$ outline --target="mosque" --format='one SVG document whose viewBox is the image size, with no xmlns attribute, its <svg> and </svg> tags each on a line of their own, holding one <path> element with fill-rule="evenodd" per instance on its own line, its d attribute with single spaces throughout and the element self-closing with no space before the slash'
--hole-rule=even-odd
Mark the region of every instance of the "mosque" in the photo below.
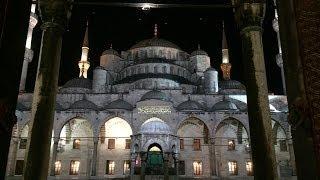
<svg viewBox="0 0 320 180">
<path fill-rule="evenodd" d="M 93 70 L 93 79 L 88 79 L 87 74 L 90 64 L 88 60 L 89 44 L 87 27 L 84 39 L 81 58 L 79 62 L 79 77 L 70 80 L 60 88 L 57 95 L 53 131 L 51 140 L 50 173 L 50 179 L 196 179 L 228 178 L 233 179 L 253 179 L 253 164 L 251 160 L 248 117 L 246 101 L 246 87 L 238 81 L 230 79 L 231 67 L 229 62 L 228 47 L 223 33 L 221 68 L 223 74 L 219 74 L 210 64 L 210 58 L 206 52 L 200 48 L 190 53 L 186 52 L 173 43 L 159 37 L 157 24 L 155 25 L 154 36 L 149 39 L 143 40 L 126 50 L 119 52 L 111 47 L 103 52 L 100 57 L 100 65 Z M 285 179 L 291 179 L 295 174 L 294 155 L 289 125 L 287 119 L 288 112 L 286 96 L 269 94 L 269 100 L 274 142 L 278 171 L 281 177 Z M 21 93 L 18 98 L 18 103 L 16 112 L 18 123 L 14 128 L 7 168 L 8 179 L 13 177 L 19 178 L 23 172 L 23 167 L 30 123 L 32 93 Z"/>
</svg>

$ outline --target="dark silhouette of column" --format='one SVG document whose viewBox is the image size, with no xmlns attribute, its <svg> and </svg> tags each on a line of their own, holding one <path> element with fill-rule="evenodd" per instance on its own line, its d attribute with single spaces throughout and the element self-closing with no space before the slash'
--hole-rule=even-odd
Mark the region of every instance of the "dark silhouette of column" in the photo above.
<svg viewBox="0 0 320 180">
<path fill-rule="evenodd" d="M 169 180 L 169 162 L 170 154 L 172 153 L 168 152 L 166 152 L 162 155 L 164 156 L 163 160 L 164 158 L 164 180 Z"/>
<path fill-rule="evenodd" d="M 55 107 L 58 81 L 61 51 L 62 41 L 62 36 L 65 30 L 70 13 L 72 0 L 40 0 L 38 2 L 41 18 L 43 23 L 41 28 L 43 29 L 41 46 L 39 58 L 38 69 L 34 91 L 32 106 L 28 145 L 26 154 L 23 178 L 25 180 L 42 180 L 47 179 L 48 173 L 50 153 L 50 145 L 51 141 Z"/>
<path fill-rule="evenodd" d="M 0 83 L 2 86 L 0 89 L 0 156 L 0 179 L 4 179 L 5 175 L 8 155 L 13 126 L 16 122 L 15 112 L 19 86 L 19 82 L 21 74 L 22 65 L 24 57 L 25 46 L 29 22 L 30 9 L 31 5 L 31 0 L 2 0 L 0 3 L 0 53 L 1 57 L 0 76 Z"/>
<path fill-rule="evenodd" d="M 141 167 L 140 180 L 145 180 L 145 175 L 146 165 L 147 161 L 146 163 L 147 157 L 147 152 L 140 152 L 141 162 Z"/>
<path fill-rule="evenodd" d="M 289 107 L 289 115 L 288 119 L 291 126 L 291 132 L 295 157 L 297 175 L 299 179 L 306 179 L 311 180 L 320 178 L 320 113 L 319 81 L 320 75 L 320 66 L 319 62 L 320 56 L 320 47 L 319 43 L 320 39 L 320 30 L 319 26 L 320 22 L 320 3 L 316 0 L 306 0 L 302 1 L 292 0 L 284 1 L 278 0 L 277 5 L 279 13 L 279 23 L 280 35 L 285 76 L 286 78 L 287 96 Z"/>
<path fill-rule="evenodd" d="M 243 1 L 237 0 L 236 16 L 237 22 L 241 31 L 242 51 L 244 63 L 246 71 L 246 78 L 247 100 L 250 129 L 250 136 L 252 152 L 252 157 L 254 166 L 254 176 L 257 178 L 262 178 L 268 180 L 278 180 L 278 175 L 276 165 L 275 154 L 272 137 L 272 130 L 271 121 L 268 98 L 268 91 L 262 41 L 262 31 L 261 24 L 264 16 L 265 4 L 263 1 L 257 1 L 255 2 L 243 0 Z"/>
</svg>

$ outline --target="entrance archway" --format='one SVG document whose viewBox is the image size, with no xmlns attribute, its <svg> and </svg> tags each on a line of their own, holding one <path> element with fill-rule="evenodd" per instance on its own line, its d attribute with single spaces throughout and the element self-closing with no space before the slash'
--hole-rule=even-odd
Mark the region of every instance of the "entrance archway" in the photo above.
<svg viewBox="0 0 320 180">
<path fill-rule="evenodd" d="M 163 153 L 162 149 L 160 145 L 156 143 L 154 143 L 149 146 L 147 154 L 146 167 L 146 174 L 149 175 L 163 175 L 164 173 L 163 168 L 164 170 L 164 164 Z"/>
</svg>

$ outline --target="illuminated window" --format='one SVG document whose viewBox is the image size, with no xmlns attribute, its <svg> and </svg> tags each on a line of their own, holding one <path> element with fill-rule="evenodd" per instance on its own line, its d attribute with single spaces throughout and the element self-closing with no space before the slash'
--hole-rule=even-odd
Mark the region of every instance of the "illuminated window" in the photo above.
<svg viewBox="0 0 320 180">
<path fill-rule="evenodd" d="M 108 139 L 108 149 L 115 149 L 115 139 Z"/>
<path fill-rule="evenodd" d="M 235 150 L 235 141 L 233 140 L 228 140 L 228 150 L 230 151 Z"/>
<path fill-rule="evenodd" d="M 24 160 L 17 160 L 16 162 L 15 171 L 15 175 L 22 175 L 23 173 L 24 164 Z"/>
<path fill-rule="evenodd" d="M 193 148 L 194 146 L 194 151 L 200 151 L 201 150 L 201 146 L 200 139 L 194 139 Z"/>
<path fill-rule="evenodd" d="M 280 151 L 285 152 L 287 151 L 287 147 L 286 140 L 281 140 L 279 141 L 280 143 Z"/>
<path fill-rule="evenodd" d="M 125 149 L 130 149 L 131 143 L 131 139 L 126 139 L 125 142 Z"/>
<path fill-rule="evenodd" d="M 115 162 L 113 161 L 107 160 L 106 170 L 106 174 L 110 175 L 114 175 L 115 167 Z"/>
<path fill-rule="evenodd" d="M 68 174 L 73 175 L 78 175 L 79 173 L 80 161 L 78 161 L 72 160 L 70 163 L 70 173 Z"/>
<path fill-rule="evenodd" d="M 80 139 L 74 139 L 73 142 L 73 149 L 80 149 Z"/>
<path fill-rule="evenodd" d="M 253 165 L 252 161 L 247 161 L 246 164 L 246 168 L 247 174 L 248 176 L 252 176 L 253 174 Z"/>
<path fill-rule="evenodd" d="M 55 164 L 55 170 L 54 168 L 55 171 L 55 175 L 60 175 L 61 173 L 61 161 L 56 161 Z"/>
<path fill-rule="evenodd" d="M 183 150 L 184 148 L 184 139 L 180 139 L 180 149 Z"/>
<path fill-rule="evenodd" d="M 26 149 L 27 143 L 27 139 L 25 138 L 23 138 L 20 140 L 19 149 Z"/>
<path fill-rule="evenodd" d="M 126 160 L 124 161 L 123 170 L 123 174 L 130 174 L 130 160 Z"/>
<path fill-rule="evenodd" d="M 232 175 L 237 175 L 238 174 L 238 170 L 237 163 L 236 161 L 230 161 L 228 162 L 228 166 L 229 174 Z"/>
<path fill-rule="evenodd" d="M 202 162 L 200 161 L 194 161 L 193 164 L 194 175 L 202 175 Z"/>
<path fill-rule="evenodd" d="M 185 175 L 185 161 L 179 161 L 179 175 Z"/>
</svg>

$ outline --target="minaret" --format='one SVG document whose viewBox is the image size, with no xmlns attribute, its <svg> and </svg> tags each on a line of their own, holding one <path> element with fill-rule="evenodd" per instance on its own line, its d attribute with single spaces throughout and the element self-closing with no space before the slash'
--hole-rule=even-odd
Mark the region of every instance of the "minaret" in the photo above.
<svg viewBox="0 0 320 180">
<path fill-rule="evenodd" d="M 79 77 L 86 78 L 87 78 L 87 72 L 90 66 L 90 64 L 88 60 L 89 48 L 88 31 L 88 22 L 87 22 L 85 34 L 83 42 L 82 50 L 81 59 L 78 63 L 79 68 L 80 70 Z"/>
<path fill-rule="evenodd" d="M 19 88 L 19 92 L 24 92 L 25 90 L 26 79 L 27 75 L 28 67 L 29 63 L 32 61 L 33 57 L 33 51 L 31 48 L 32 36 L 34 27 L 35 27 L 38 21 L 38 18 L 36 14 L 35 13 L 36 7 L 36 3 L 34 0 L 32 6 L 31 4 L 31 9 L 30 16 L 28 32 L 27 37 L 25 48 L 25 51 L 23 65 L 21 75 L 20 83 Z"/>
<path fill-rule="evenodd" d="M 284 72 L 283 61 L 282 57 L 282 53 L 280 37 L 279 28 L 278 17 L 277 8 L 276 8 L 275 9 L 275 19 L 273 21 L 273 28 L 277 34 L 277 38 L 278 44 L 279 53 L 276 56 L 276 60 L 277 64 L 281 69 L 281 79 L 282 77 L 283 91 L 285 95 L 286 93 L 286 88 Z M 274 6 L 276 7 L 276 2 L 276 0 L 274 0 Z"/>
<path fill-rule="evenodd" d="M 221 66 L 220 66 L 223 73 L 223 79 L 225 80 L 229 80 L 231 79 L 230 74 L 232 66 L 229 62 L 229 56 L 227 42 L 225 33 L 224 22 L 223 23 L 223 30 L 222 47 L 222 62 Z"/>
</svg>

